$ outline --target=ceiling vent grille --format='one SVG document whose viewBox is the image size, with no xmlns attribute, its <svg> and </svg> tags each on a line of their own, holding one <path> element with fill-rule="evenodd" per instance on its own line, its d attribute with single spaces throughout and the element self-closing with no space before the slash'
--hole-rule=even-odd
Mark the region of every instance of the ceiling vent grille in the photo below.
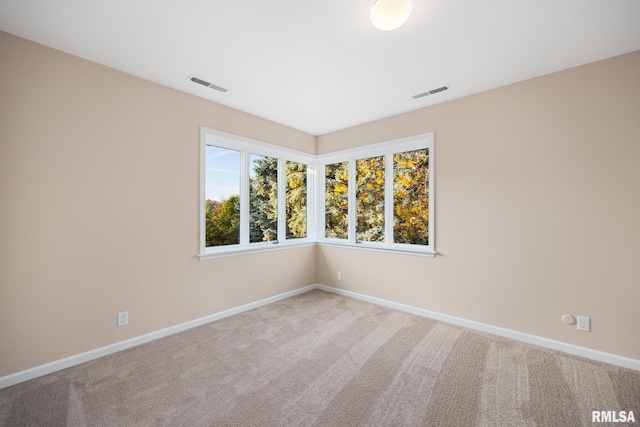
<svg viewBox="0 0 640 427">
<path fill-rule="evenodd" d="M 187 79 L 193 82 L 224 93 L 228 91 L 228 89 L 221 87 L 209 82 L 197 77 L 193 75 L 190 75 Z"/>
<path fill-rule="evenodd" d="M 446 85 L 441 87 L 427 91 L 427 92 L 422 93 L 412 96 L 413 99 L 418 99 L 426 96 L 431 95 L 451 89 L 449 85 Z"/>
</svg>

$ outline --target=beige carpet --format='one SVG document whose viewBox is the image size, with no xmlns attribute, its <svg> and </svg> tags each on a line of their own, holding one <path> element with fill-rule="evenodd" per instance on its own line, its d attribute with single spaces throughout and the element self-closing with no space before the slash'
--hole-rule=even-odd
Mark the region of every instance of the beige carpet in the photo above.
<svg viewBox="0 0 640 427">
<path fill-rule="evenodd" d="M 414 426 L 592 426 L 591 419 L 591 410 L 631 411 L 640 416 L 640 373 L 586 360 L 316 290 L 11 387 L 0 390 L 0 425 L 13 426 Z"/>
</svg>

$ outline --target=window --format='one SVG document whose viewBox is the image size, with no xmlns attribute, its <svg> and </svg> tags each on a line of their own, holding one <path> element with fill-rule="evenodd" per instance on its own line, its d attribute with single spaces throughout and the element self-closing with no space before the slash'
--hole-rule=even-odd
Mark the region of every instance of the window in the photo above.
<svg viewBox="0 0 640 427">
<path fill-rule="evenodd" d="M 347 239 L 348 235 L 348 175 L 349 162 L 343 162 L 339 163 L 325 165 L 325 237 L 343 239 Z"/>
<path fill-rule="evenodd" d="M 206 231 L 206 247 L 210 247 L 240 244 L 240 201 L 239 197 L 240 191 L 240 151 L 225 148 L 211 145 L 206 145 L 206 192 L 205 209 Z"/>
<path fill-rule="evenodd" d="M 278 158 L 263 156 L 255 154 L 250 154 L 249 191 L 249 210 L 250 232 L 250 242 L 252 243 L 278 240 Z"/>
<path fill-rule="evenodd" d="M 395 153 L 393 159 L 394 192 L 393 196 L 394 200 L 394 243 L 424 245 L 429 245 L 429 150 L 425 148 L 401 153 Z"/>
<path fill-rule="evenodd" d="M 434 255 L 433 161 L 433 134 L 429 133 L 326 155 L 316 156 L 208 129 L 201 128 L 201 155 L 200 259 L 247 251 L 269 250 L 289 245 L 309 244 L 317 241 L 323 244 L 346 245 L 361 249 L 396 251 Z"/>
<path fill-rule="evenodd" d="M 383 156 L 369 158 L 356 160 L 356 240 L 361 241 L 380 242 L 385 240 L 385 157 Z"/>
<path fill-rule="evenodd" d="M 313 169 L 312 164 L 313 156 L 232 135 L 203 128 L 201 139 L 201 228 L 200 259 L 232 252 L 271 249 L 276 245 L 299 244 L 311 242 L 308 224 L 313 223 L 309 180 Z"/>
<path fill-rule="evenodd" d="M 308 177 L 306 164 L 292 161 L 286 161 L 286 225 L 287 229 L 286 236 L 287 239 L 307 238 L 307 208 L 308 204 L 307 193 L 307 185 Z"/>
<path fill-rule="evenodd" d="M 324 230 L 318 234 L 325 237 L 320 241 L 329 244 L 346 244 L 364 248 L 434 254 L 433 187 L 433 134 L 430 133 L 332 154 L 319 157 L 326 170 L 319 187 L 324 189 Z"/>
</svg>

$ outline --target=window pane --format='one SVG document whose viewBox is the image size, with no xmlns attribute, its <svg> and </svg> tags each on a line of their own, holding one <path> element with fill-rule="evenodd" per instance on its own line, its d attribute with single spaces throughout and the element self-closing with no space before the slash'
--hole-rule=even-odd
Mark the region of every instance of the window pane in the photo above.
<svg viewBox="0 0 640 427">
<path fill-rule="evenodd" d="M 384 156 L 356 160 L 356 239 L 360 241 L 384 241 L 384 199 L 385 175 L 384 166 L 385 160 Z"/>
<path fill-rule="evenodd" d="M 277 241 L 277 176 L 278 162 L 277 158 L 268 157 L 255 154 L 250 154 L 250 172 L 249 176 L 250 192 L 249 196 L 250 232 L 250 242 Z"/>
<path fill-rule="evenodd" d="M 289 239 L 307 237 L 307 165 L 290 161 L 286 161 L 286 238 Z"/>
<path fill-rule="evenodd" d="M 429 194 L 428 149 L 407 152 L 394 154 L 394 243 L 429 245 Z"/>
<path fill-rule="evenodd" d="M 325 220 L 325 237 L 330 238 L 348 239 L 348 172 L 349 166 L 348 162 L 342 162 L 325 166 L 325 205 L 326 209 Z"/>
<path fill-rule="evenodd" d="M 207 145 L 206 149 L 205 194 L 205 213 L 206 247 L 239 244 L 240 236 L 240 202 L 239 198 L 240 188 L 240 151 Z"/>
</svg>

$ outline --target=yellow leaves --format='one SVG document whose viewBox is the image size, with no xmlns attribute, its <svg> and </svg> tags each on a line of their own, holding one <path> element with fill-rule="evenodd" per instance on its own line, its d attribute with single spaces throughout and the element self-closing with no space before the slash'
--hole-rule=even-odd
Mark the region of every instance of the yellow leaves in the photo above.
<svg viewBox="0 0 640 427">
<path fill-rule="evenodd" d="M 333 188 L 334 193 L 339 194 L 344 194 L 348 192 L 348 186 L 344 184 L 340 183 L 341 184 L 336 184 Z"/>
<path fill-rule="evenodd" d="M 428 150 L 424 149 L 394 154 L 394 241 L 398 243 L 421 244 L 428 244 L 428 228 L 429 210 L 428 187 L 427 183 L 428 177 Z"/>
<path fill-rule="evenodd" d="M 356 160 L 356 239 L 366 241 L 384 241 L 384 215 L 385 157 L 383 156 L 369 158 Z"/>
<path fill-rule="evenodd" d="M 356 239 L 368 241 L 385 241 L 385 209 L 393 209 L 393 240 L 398 243 L 421 244 L 428 244 L 429 208 L 428 179 L 428 149 L 393 154 L 393 170 L 391 175 L 385 173 L 385 156 L 357 159 L 355 163 L 355 185 Z M 326 236 L 346 238 L 348 227 L 348 161 L 325 166 Z M 385 206 L 385 184 L 386 176 L 393 179 L 393 207 Z"/>
<path fill-rule="evenodd" d="M 307 233 L 307 193 L 306 189 L 307 175 L 307 165 L 291 161 L 286 161 L 286 233 L 287 239 L 292 238 L 299 238 L 306 237 Z"/>
<path fill-rule="evenodd" d="M 325 219 L 326 223 L 325 237 L 347 239 L 348 231 L 348 162 L 342 162 L 340 163 L 325 165 L 325 178 L 326 186 L 325 190 L 326 212 Z"/>
</svg>

